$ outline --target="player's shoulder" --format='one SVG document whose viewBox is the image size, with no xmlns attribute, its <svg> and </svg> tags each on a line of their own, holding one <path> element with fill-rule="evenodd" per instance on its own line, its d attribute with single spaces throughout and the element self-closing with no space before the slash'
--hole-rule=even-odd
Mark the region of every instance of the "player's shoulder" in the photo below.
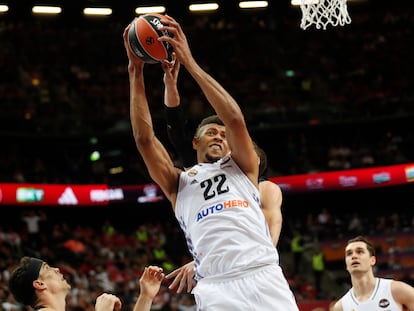
<svg viewBox="0 0 414 311">
<path fill-rule="evenodd" d="M 269 189 L 273 191 L 278 191 L 276 192 L 281 193 L 281 189 L 280 186 L 275 183 L 271 181 L 266 179 L 266 180 L 259 181 L 259 188 L 265 189 Z"/>
<path fill-rule="evenodd" d="M 407 283 L 397 280 L 393 280 L 391 283 L 391 293 L 394 299 L 397 303 L 407 307 L 408 308 L 410 308 L 410 310 L 414 310 L 413 305 L 414 307 L 414 287 L 413 287 Z"/>
<path fill-rule="evenodd" d="M 399 296 L 397 295 L 402 294 L 404 295 L 408 293 L 414 295 L 414 287 L 403 281 L 397 280 L 390 280 L 391 286 L 391 291 L 394 297 L 395 296 Z"/>
<path fill-rule="evenodd" d="M 343 311 L 342 304 L 342 298 L 341 298 L 336 301 L 332 302 L 329 307 L 329 311 Z"/>
</svg>

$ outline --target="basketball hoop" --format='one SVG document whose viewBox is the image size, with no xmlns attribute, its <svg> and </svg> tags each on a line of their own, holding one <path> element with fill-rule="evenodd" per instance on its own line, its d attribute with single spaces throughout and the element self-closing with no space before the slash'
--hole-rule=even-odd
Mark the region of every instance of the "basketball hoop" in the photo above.
<svg viewBox="0 0 414 311">
<path fill-rule="evenodd" d="M 300 26 L 304 30 L 313 24 L 318 29 L 324 28 L 324 31 L 329 23 L 334 27 L 339 25 L 342 26 L 351 23 L 351 19 L 348 13 L 347 7 L 346 0 L 295 0 L 299 3 L 302 13 L 302 18 Z"/>
</svg>

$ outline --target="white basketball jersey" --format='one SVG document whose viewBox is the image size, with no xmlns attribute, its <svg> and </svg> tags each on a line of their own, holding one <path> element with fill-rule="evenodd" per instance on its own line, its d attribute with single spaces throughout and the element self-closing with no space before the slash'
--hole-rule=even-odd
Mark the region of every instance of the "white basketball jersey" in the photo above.
<svg viewBox="0 0 414 311">
<path fill-rule="evenodd" d="M 394 299 L 391 292 L 391 284 L 392 280 L 388 279 L 381 278 L 377 278 L 375 288 L 371 296 L 368 300 L 362 302 L 358 301 L 353 292 L 352 288 L 343 296 L 341 300 L 343 311 L 401 311 L 401 308 L 397 304 Z"/>
<path fill-rule="evenodd" d="M 271 240 L 267 224 L 260 207 L 259 191 L 240 169 L 230 156 L 228 156 L 216 162 L 199 164 L 181 173 L 175 211 L 176 216 L 185 234 L 189 250 L 192 254 L 195 262 L 196 278 L 232 277 L 241 275 L 247 270 L 271 264 L 278 264 L 278 253 Z"/>
</svg>

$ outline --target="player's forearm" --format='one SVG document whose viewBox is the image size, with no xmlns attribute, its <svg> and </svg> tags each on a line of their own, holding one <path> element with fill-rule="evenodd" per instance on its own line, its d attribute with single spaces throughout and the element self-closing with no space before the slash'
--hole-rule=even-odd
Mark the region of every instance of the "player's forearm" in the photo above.
<svg viewBox="0 0 414 311">
<path fill-rule="evenodd" d="M 170 87 L 166 85 L 166 88 L 164 96 L 164 101 L 166 106 L 171 108 L 179 106 L 180 102 L 180 98 L 178 90 L 176 87 Z"/>
<path fill-rule="evenodd" d="M 129 66 L 130 90 L 130 115 L 131 123 L 135 140 L 138 144 L 139 141 L 146 140 L 154 135 L 153 130 L 152 121 L 148 104 L 146 97 L 144 81 L 142 70 L 140 70 L 135 66 Z"/>
<path fill-rule="evenodd" d="M 141 294 L 138 298 L 133 310 L 134 311 L 149 311 L 151 308 L 152 303 L 152 299 L 149 297 L 142 295 Z"/>
</svg>

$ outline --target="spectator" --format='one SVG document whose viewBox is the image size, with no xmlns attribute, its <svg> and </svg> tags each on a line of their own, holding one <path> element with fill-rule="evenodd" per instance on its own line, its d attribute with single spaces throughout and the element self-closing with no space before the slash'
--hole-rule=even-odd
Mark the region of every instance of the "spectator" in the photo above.
<svg viewBox="0 0 414 311">
<path fill-rule="evenodd" d="M 323 250 L 320 244 L 318 242 L 314 247 L 313 253 L 312 256 L 312 269 L 314 278 L 314 282 L 317 293 L 317 297 L 320 299 L 324 297 L 324 292 L 323 294 L 322 286 L 323 278 L 325 270 L 325 262 Z"/>
<path fill-rule="evenodd" d="M 41 241 L 40 240 L 41 224 L 47 220 L 47 217 L 45 213 L 41 211 L 28 210 L 28 211 L 23 212 L 22 219 L 26 226 L 28 235 L 27 237 L 26 246 L 30 249 L 34 250 L 38 249 Z"/>
<path fill-rule="evenodd" d="M 303 259 L 303 255 L 305 250 L 304 243 L 304 239 L 299 229 L 294 229 L 293 232 L 293 236 L 291 240 L 290 247 L 293 257 L 293 271 L 294 275 L 298 274 L 301 270 L 301 266 Z"/>
</svg>

